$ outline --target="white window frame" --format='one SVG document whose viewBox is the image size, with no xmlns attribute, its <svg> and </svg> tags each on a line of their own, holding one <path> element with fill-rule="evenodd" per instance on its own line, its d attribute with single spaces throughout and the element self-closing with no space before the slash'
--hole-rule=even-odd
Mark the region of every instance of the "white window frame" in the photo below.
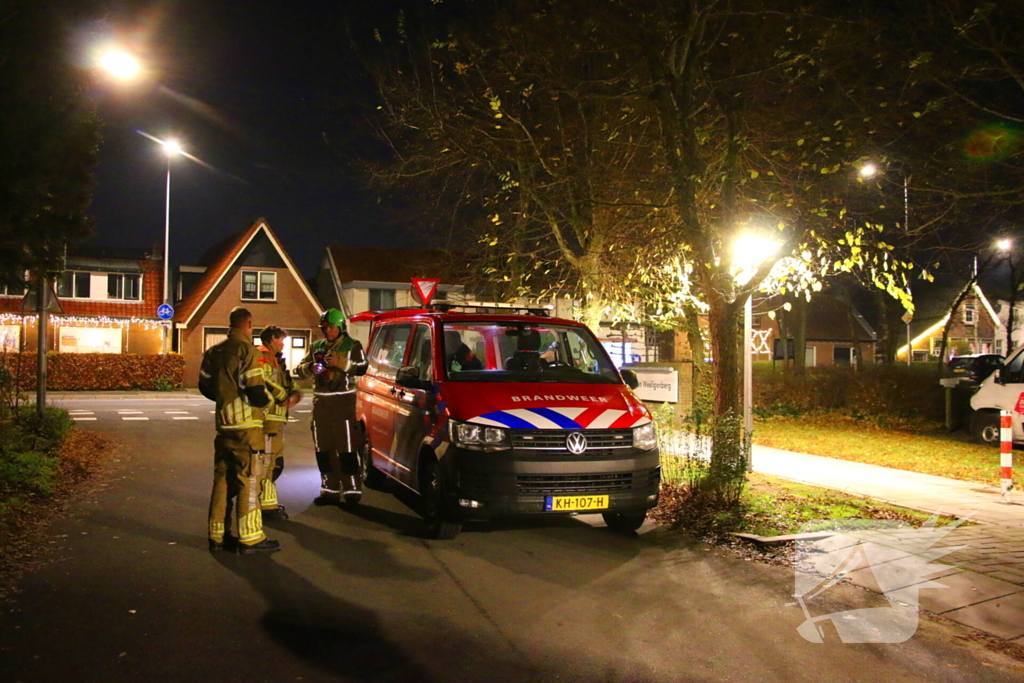
<svg viewBox="0 0 1024 683">
<path fill-rule="evenodd" d="M 61 280 L 67 274 L 72 274 L 71 291 L 71 295 L 60 296 L 58 290 L 58 297 L 65 299 L 70 299 L 89 300 L 93 299 L 92 277 L 94 273 L 90 271 L 74 270 L 62 272 L 60 276 Z M 75 293 L 77 289 L 76 281 L 80 275 L 85 277 L 89 284 L 89 294 L 84 297 L 77 296 Z M 55 289 L 59 290 L 61 282 L 55 282 Z"/>
<path fill-rule="evenodd" d="M 240 300 L 247 302 L 264 302 L 273 303 L 277 301 L 277 273 L 273 271 L 249 270 L 242 270 L 240 285 Z M 256 297 L 250 297 L 246 295 L 245 284 L 245 279 L 247 274 L 256 274 Z M 272 297 L 265 298 L 261 296 L 262 292 L 262 286 L 267 278 L 272 282 L 273 290 Z"/>
<path fill-rule="evenodd" d="M 976 304 L 972 302 L 967 302 L 964 309 L 963 320 L 965 325 L 975 325 L 977 320 L 976 311 Z"/>
<path fill-rule="evenodd" d="M 139 273 L 106 273 L 108 286 L 107 284 L 106 296 L 108 300 L 117 301 L 142 302 L 143 276 Z M 124 296 L 125 286 L 125 278 L 134 277 L 138 279 L 138 295 L 133 298 L 127 298 Z M 109 283 L 111 277 L 116 277 L 120 279 L 120 284 L 119 288 L 120 296 L 111 297 L 109 291 Z"/>
</svg>

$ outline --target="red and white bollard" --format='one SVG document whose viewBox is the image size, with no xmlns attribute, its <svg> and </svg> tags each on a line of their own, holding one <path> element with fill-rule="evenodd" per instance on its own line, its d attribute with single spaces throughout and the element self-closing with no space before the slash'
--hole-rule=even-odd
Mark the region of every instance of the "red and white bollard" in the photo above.
<svg viewBox="0 0 1024 683">
<path fill-rule="evenodd" d="M 1012 449 L 1013 445 L 1012 428 L 1012 412 L 1008 410 L 1002 410 L 1000 420 L 1001 456 L 1001 503 L 1011 504 L 1011 491 L 1013 487 L 1012 470 Z"/>
</svg>

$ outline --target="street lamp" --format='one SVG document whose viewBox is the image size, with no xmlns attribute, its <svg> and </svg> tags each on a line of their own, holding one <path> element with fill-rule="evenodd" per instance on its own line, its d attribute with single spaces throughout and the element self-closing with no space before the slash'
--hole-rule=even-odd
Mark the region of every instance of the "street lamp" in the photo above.
<svg viewBox="0 0 1024 683">
<path fill-rule="evenodd" d="M 98 60 L 100 67 L 111 75 L 120 80 L 133 80 L 141 71 L 141 66 L 137 59 L 129 53 L 119 50 L 108 50 Z"/>
<path fill-rule="evenodd" d="M 1017 288 L 1018 284 L 1016 275 L 1017 265 L 1013 259 L 1013 240 L 1006 238 L 996 241 L 996 248 L 1005 254 L 1010 276 L 1010 284 L 1008 302 L 1008 310 L 1006 334 L 1006 346 L 1005 355 L 1008 356 L 1013 349 L 1013 344 L 1012 335 L 1015 324 L 1015 308 L 1017 300 Z"/>
<path fill-rule="evenodd" d="M 909 228 L 909 175 L 905 172 L 894 169 L 889 169 L 889 172 L 899 173 L 903 179 L 903 197 L 904 219 L 903 225 L 905 233 Z M 876 164 L 869 162 L 864 162 L 858 169 L 858 175 L 865 180 L 880 175 L 881 171 Z M 912 357 L 913 351 L 911 341 L 911 332 L 910 323 L 909 312 L 904 318 L 907 328 L 907 363 L 908 367 L 912 365 Z"/>
<path fill-rule="evenodd" d="M 745 233 L 740 235 L 733 246 L 733 267 L 740 269 L 735 278 L 736 283 L 741 286 L 747 284 L 755 274 L 758 266 L 776 254 L 781 246 L 780 243 L 764 235 L 755 233 Z M 744 303 L 743 408 L 743 424 L 745 436 L 749 441 L 753 433 L 752 405 L 752 292 L 748 292 Z M 752 457 L 748 461 L 748 471 L 752 465 Z"/>
<path fill-rule="evenodd" d="M 169 262 L 169 230 L 170 208 L 171 174 L 171 159 L 183 152 L 178 141 L 173 140 L 159 141 L 167 158 L 166 189 L 165 216 L 165 234 L 163 258 L 164 262 L 163 280 L 163 301 L 165 305 L 170 303 Z M 168 341 L 169 337 L 167 325 L 163 325 L 163 355 L 168 354 Z"/>
</svg>

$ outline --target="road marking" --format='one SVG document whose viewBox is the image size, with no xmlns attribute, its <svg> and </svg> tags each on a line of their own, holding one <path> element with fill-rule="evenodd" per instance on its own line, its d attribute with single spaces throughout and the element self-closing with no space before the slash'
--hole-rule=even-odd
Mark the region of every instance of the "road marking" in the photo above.
<svg viewBox="0 0 1024 683">
<path fill-rule="evenodd" d="M 142 414 L 143 411 L 133 410 L 120 410 L 122 411 L 117 411 L 118 413 L 123 415 L 136 414 Z"/>
<path fill-rule="evenodd" d="M 288 422 L 298 422 L 299 420 L 295 418 L 290 418 L 289 417 Z"/>
<path fill-rule="evenodd" d="M 80 416 L 71 416 L 74 421 L 95 421 L 99 418 L 94 417 Z"/>
<path fill-rule="evenodd" d="M 199 417 L 193 416 L 174 416 L 173 419 L 176 420 L 199 420 Z"/>
<path fill-rule="evenodd" d="M 128 416 L 122 416 L 122 420 L 129 421 L 148 421 L 150 417 Z"/>
<path fill-rule="evenodd" d="M 212 410 L 208 412 L 211 414 L 215 414 L 215 411 Z"/>
<path fill-rule="evenodd" d="M 164 411 L 165 414 L 174 415 L 174 414 L 183 415 L 188 415 L 190 411 Z"/>
<path fill-rule="evenodd" d="M 94 411 L 78 410 L 74 410 L 72 411 L 68 411 L 70 416 L 81 415 L 95 415 Z"/>
<path fill-rule="evenodd" d="M 312 411 L 310 410 L 298 410 L 295 412 L 300 413 L 309 413 Z"/>
</svg>

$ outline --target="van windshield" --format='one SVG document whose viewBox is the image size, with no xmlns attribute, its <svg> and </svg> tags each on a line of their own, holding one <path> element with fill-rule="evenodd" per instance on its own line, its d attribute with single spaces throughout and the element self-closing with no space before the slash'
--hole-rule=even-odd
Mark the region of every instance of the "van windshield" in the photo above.
<svg viewBox="0 0 1024 683">
<path fill-rule="evenodd" d="M 443 346 L 445 374 L 449 380 L 460 381 L 621 384 L 620 377 L 604 349 L 587 329 L 560 325 L 538 325 L 512 321 L 494 323 L 453 322 L 444 324 Z"/>
</svg>

